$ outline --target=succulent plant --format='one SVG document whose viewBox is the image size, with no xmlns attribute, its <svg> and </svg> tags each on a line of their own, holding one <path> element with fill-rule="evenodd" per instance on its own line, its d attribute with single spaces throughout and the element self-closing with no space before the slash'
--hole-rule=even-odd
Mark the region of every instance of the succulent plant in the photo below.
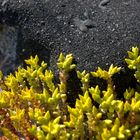
<svg viewBox="0 0 140 140">
<path fill-rule="evenodd" d="M 98 68 L 97 71 L 89 73 L 85 71 L 81 72 L 77 70 L 77 76 L 81 83 L 82 94 L 79 94 L 79 98 L 76 98 L 75 107 L 71 107 L 67 102 L 67 89 L 69 74 L 72 70 L 76 70 L 76 66 L 73 62 L 73 58 L 72 54 L 65 56 L 61 53 L 57 65 L 59 69 L 59 83 L 54 82 L 54 76 L 52 71 L 47 69 L 47 64 L 43 61 L 40 65 L 38 56 L 32 57 L 25 61 L 27 65 L 26 69 L 19 67 L 16 72 L 5 77 L 0 71 L 0 139 L 18 140 L 21 139 L 29 140 L 33 139 L 44 140 L 87 140 L 85 139 L 94 140 L 125 140 L 129 139 L 136 140 L 140 140 L 140 92 L 133 88 L 128 88 L 124 93 L 124 99 L 118 99 L 116 95 L 115 86 L 112 79 L 113 75 L 120 72 L 121 68 L 116 66 L 111 65 L 108 71 Z M 128 51 L 128 56 L 125 60 L 128 65 L 128 68 L 135 70 L 135 77 L 139 83 L 140 81 L 140 57 L 138 47 L 133 47 L 132 51 Z M 106 90 L 101 90 L 99 84 L 94 87 L 90 85 L 90 77 L 97 77 L 106 80 L 107 84 Z"/>
</svg>

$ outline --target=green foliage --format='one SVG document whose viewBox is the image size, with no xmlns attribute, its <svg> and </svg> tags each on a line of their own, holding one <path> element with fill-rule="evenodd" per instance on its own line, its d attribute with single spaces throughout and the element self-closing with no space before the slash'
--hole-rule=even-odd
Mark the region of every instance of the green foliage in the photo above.
<svg viewBox="0 0 140 140">
<path fill-rule="evenodd" d="M 88 139 L 91 140 L 125 140 L 129 139 L 136 140 L 140 140 L 140 93 L 136 89 L 128 88 L 124 93 L 124 100 L 118 99 L 116 97 L 115 86 L 112 79 L 113 75 L 120 72 L 121 68 L 111 65 L 108 71 L 98 68 L 96 72 L 87 73 L 86 71 L 81 72 L 77 70 L 77 76 L 81 82 L 82 94 L 76 100 L 75 107 L 70 107 L 67 102 L 67 85 L 69 77 L 69 72 L 75 69 L 76 65 L 73 62 L 73 57 L 71 54 L 66 56 L 60 54 L 57 65 L 59 69 L 59 83 L 55 83 L 52 71 L 47 69 L 47 65 L 44 61 L 39 65 L 39 58 L 36 56 L 26 60 L 27 67 L 23 68 L 19 67 L 17 71 L 13 74 L 11 74 L 6 77 L 0 71 L 0 134 L 1 132 L 0 138 L 12 140 L 24 139 L 31 140 L 29 139 L 48 140 L 84 140 Z M 139 83 L 140 81 L 140 57 L 138 49 L 133 47 L 132 52 L 128 51 L 128 58 L 125 60 L 129 68 L 135 70 L 135 76 Z M 94 86 L 90 86 L 90 78 L 91 76 L 100 78 L 106 80 L 107 84 L 106 90 L 102 91 L 99 85 Z"/>
</svg>

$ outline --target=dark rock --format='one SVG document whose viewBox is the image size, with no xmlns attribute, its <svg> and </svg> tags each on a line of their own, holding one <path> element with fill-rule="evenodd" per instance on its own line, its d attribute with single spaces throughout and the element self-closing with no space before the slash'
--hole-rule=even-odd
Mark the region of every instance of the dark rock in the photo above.
<svg viewBox="0 0 140 140">
<path fill-rule="evenodd" d="M 140 46 L 140 2 L 137 0 L 106 0 L 104 1 L 94 0 L 31 0 L 0 0 L 0 22 L 6 24 L 10 26 L 14 26 L 18 27 L 17 56 L 17 63 L 21 64 L 25 58 L 29 58 L 29 55 L 33 55 L 37 53 L 42 59 L 46 60 L 49 64 L 50 68 L 57 72 L 56 62 L 61 51 L 65 54 L 71 53 L 75 56 L 77 63 L 77 69 L 82 70 L 86 69 L 88 71 L 95 70 L 97 66 L 107 69 L 112 63 L 119 66 L 123 66 L 124 57 L 127 55 L 126 51 L 131 49 L 130 48 L 134 45 Z"/>
<path fill-rule="evenodd" d="M 15 68 L 16 53 L 17 39 L 17 29 L 15 27 L 11 27 L 6 25 L 0 25 L 1 26 L 0 29 L 0 70 L 2 70 L 4 74 L 5 75 L 11 72 L 13 72 L 13 71 Z"/>
</svg>

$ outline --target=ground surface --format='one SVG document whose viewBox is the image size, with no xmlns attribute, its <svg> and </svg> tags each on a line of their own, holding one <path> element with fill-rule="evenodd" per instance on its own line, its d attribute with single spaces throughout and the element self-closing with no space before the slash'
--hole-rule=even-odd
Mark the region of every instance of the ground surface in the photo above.
<svg viewBox="0 0 140 140">
<path fill-rule="evenodd" d="M 60 52 L 69 53 L 73 53 L 78 63 L 78 69 L 92 70 L 99 66 L 104 67 L 108 67 L 111 63 L 115 63 L 117 65 L 122 65 L 123 59 L 126 55 L 126 51 L 130 49 L 134 45 L 140 45 L 140 0 L 73 0 L 17 0 L 0 0 L 0 19 L 1 21 L 19 28 L 18 55 L 18 60 L 24 57 L 26 58 L 29 53 L 37 53 L 41 56 L 48 61 L 49 64 L 54 70 L 56 61 Z"/>
<path fill-rule="evenodd" d="M 24 59 L 34 54 L 38 54 L 41 59 L 46 61 L 51 69 L 57 74 L 56 62 L 61 51 L 65 54 L 71 53 L 75 56 L 77 63 L 77 69 L 80 70 L 87 69 L 85 70 L 90 71 L 94 70 L 99 66 L 103 68 L 108 68 L 110 65 L 112 63 L 116 65 L 124 67 L 124 58 L 128 54 L 125 52 L 135 45 L 140 46 L 140 0 L 0 0 L 0 22 L 9 26 L 13 26 L 17 31 L 18 36 L 17 43 L 17 51 L 16 62 L 21 65 Z M 122 78 L 120 83 L 127 82 L 127 78 Z"/>
</svg>

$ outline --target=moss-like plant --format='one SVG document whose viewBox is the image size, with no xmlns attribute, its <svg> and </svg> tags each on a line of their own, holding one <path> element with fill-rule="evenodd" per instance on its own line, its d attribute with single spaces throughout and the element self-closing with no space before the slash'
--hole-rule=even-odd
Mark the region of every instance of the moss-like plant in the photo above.
<svg viewBox="0 0 140 140">
<path fill-rule="evenodd" d="M 57 65 L 59 69 L 59 83 L 54 82 L 54 76 L 52 71 L 47 69 L 47 65 L 44 61 L 39 65 L 39 58 L 36 56 L 26 60 L 27 67 L 23 68 L 19 67 L 17 71 L 13 74 L 12 73 L 6 77 L 0 71 L 0 139 L 18 140 L 20 139 L 33 140 L 87 140 L 125 140 L 129 139 L 136 140 L 140 140 L 140 94 L 135 88 L 128 88 L 124 93 L 124 99 L 122 100 L 117 98 L 114 84 L 112 79 L 113 75 L 120 72 L 121 68 L 116 66 L 111 65 L 108 71 L 98 68 L 97 71 L 89 73 L 77 71 L 77 76 L 81 82 L 82 93 L 76 100 L 74 108 L 69 106 L 67 102 L 67 89 L 69 74 L 76 66 L 73 62 L 73 58 L 72 54 L 65 56 L 61 53 Z M 140 82 L 140 57 L 138 47 L 133 47 L 132 50 L 128 52 L 128 56 L 125 60 L 129 68 L 135 70 L 135 76 L 138 82 Z M 106 80 L 107 84 L 107 89 L 103 91 L 99 88 L 99 84 L 94 87 L 90 85 L 90 77 L 97 77 Z"/>
<path fill-rule="evenodd" d="M 136 70 L 135 75 L 136 78 L 139 83 L 140 81 L 140 60 L 139 49 L 136 47 L 132 47 L 132 52 L 130 51 L 128 51 L 128 56 L 130 57 L 125 59 L 125 60 L 128 65 L 129 68 L 135 70 Z"/>
</svg>

